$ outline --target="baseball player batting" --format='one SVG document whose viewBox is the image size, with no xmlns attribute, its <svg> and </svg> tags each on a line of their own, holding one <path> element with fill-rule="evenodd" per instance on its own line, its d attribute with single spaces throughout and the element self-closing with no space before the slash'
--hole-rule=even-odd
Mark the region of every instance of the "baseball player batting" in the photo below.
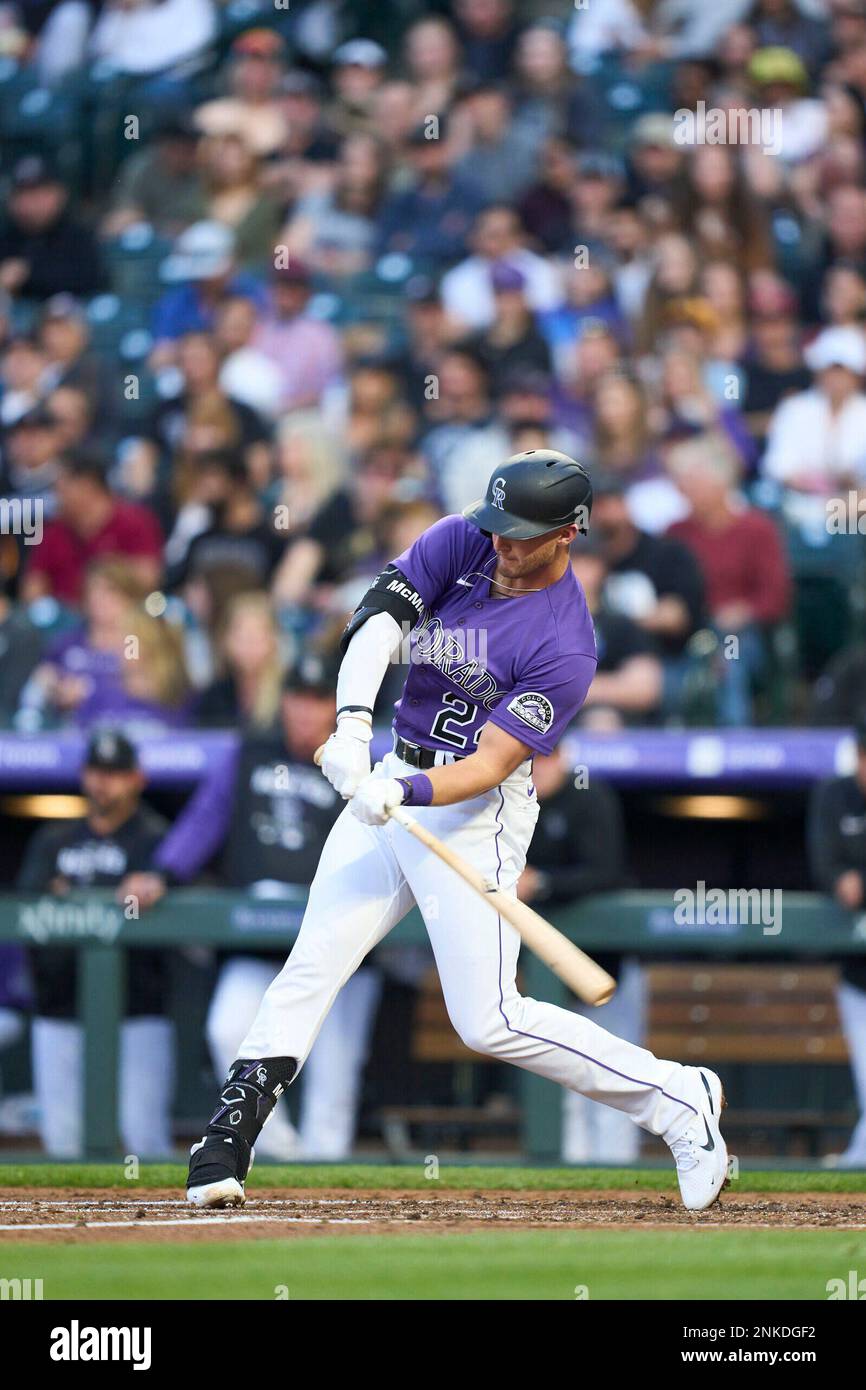
<svg viewBox="0 0 866 1390">
<path fill-rule="evenodd" d="M 465 1043 L 476 1052 L 501 1058 L 627 1113 L 636 1124 L 666 1140 L 675 1161 L 683 1203 L 693 1211 L 711 1206 L 727 1179 L 727 1151 L 718 1126 L 724 1101 L 721 1080 L 711 1071 L 657 1058 L 573 1012 L 520 995 L 515 985 L 520 935 L 460 877 L 390 817 L 401 806 L 503 891 L 514 896 L 539 812 L 532 777 L 532 754 L 551 752 L 581 706 L 597 668 L 594 633 L 585 598 L 569 562 L 569 546 L 587 527 L 593 498 L 590 481 L 582 466 L 556 451 L 535 450 L 514 456 L 494 471 L 484 499 L 436 523 L 380 573 L 346 627 L 337 686 L 337 727 L 324 746 L 321 771 L 347 803 L 323 849 L 298 939 L 284 968 L 270 986 L 229 1074 L 205 1134 L 191 1151 L 187 1198 L 204 1207 L 241 1205 L 256 1138 L 284 1089 L 296 1078 L 340 989 L 365 958 L 415 903 L 422 913 L 434 952 L 450 1020 Z M 381 682 L 407 631 L 411 631 L 411 668 L 394 718 L 392 751 L 371 771 L 372 713 Z"/>
</svg>

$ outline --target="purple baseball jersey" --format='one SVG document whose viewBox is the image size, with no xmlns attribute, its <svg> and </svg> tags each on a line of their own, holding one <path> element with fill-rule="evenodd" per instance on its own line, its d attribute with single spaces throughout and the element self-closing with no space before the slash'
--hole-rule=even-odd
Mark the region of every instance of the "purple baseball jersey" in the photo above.
<svg viewBox="0 0 866 1390">
<path fill-rule="evenodd" d="M 471 753 L 488 719 L 537 752 L 551 753 L 582 704 L 595 673 L 597 659 L 593 625 L 581 587 L 570 567 L 554 585 L 510 599 L 490 598 L 490 581 L 497 559 L 491 540 L 470 522 L 457 514 L 438 521 L 393 562 L 425 602 L 425 612 L 411 635 L 410 670 L 401 700 L 396 705 L 395 729 L 400 737 L 427 747 Z"/>
</svg>

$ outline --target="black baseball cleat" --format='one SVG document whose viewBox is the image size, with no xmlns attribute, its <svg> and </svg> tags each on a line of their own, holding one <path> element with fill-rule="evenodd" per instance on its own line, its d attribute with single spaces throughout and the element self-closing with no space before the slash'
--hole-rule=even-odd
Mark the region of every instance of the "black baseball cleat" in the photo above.
<svg viewBox="0 0 866 1390">
<path fill-rule="evenodd" d="M 217 1134 L 207 1134 L 191 1147 L 186 1199 L 193 1205 L 208 1208 L 242 1207 L 246 1201 L 244 1183 L 254 1160 L 254 1151 L 237 1137 Z"/>
</svg>

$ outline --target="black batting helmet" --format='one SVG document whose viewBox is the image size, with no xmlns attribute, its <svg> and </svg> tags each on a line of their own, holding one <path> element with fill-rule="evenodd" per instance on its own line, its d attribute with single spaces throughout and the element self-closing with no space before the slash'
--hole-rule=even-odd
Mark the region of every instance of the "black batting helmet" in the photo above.
<svg viewBox="0 0 866 1390">
<path fill-rule="evenodd" d="M 575 523 L 583 535 L 587 533 L 592 504 L 592 484 L 582 465 L 560 452 L 549 449 L 534 449 L 512 456 L 496 469 L 491 476 L 485 497 L 464 508 L 463 515 L 486 533 L 517 539 L 529 539 Z"/>
</svg>

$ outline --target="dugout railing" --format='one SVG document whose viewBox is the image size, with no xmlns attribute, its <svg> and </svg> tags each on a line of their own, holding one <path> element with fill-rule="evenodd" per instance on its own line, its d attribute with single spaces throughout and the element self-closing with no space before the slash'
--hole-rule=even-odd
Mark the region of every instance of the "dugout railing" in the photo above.
<svg viewBox="0 0 866 1390">
<path fill-rule="evenodd" d="M 22 943 L 33 948 L 62 944 L 80 951 L 78 1012 L 85 1029 L 85 1115 L 86 1157 L 106 1158 L 118 1155 L 116 1106 L 119 1027 L 124 1008 L 126 947 L 147 946 L 283 950 L 289 948 L 299 928 L 307 896 L 303 889 L 277 899 L 258 899 L 228 891 L 173 890 L 161 903 L 137 919 L 107 891 L 66 896 L 0 895 L 0 941 Z M 558 927 L 587 951 L 637 952 L 643 959 L 723 959 L 730 956 L 768 962 L 832 960 L 866 951 L 866 914 L 848 914 L 818 895 L 785 892 L 780 912 L 762 925 L 758 900 L 730 900 L 727 912 L 710 912 L 708 903 L 697 915 L 708 919 L 696 924 L 684 919 L 683 903 L 670 892 L 629 892 L 598 896 L 549 914 Z M 561 1108 L 558 1088 L 541 1078 L 519 1072 L 523 1149 L 534 1161 L 554 1161 L 560 1154 Z M 526 950 L 521 955 L 522 986 L 529 995 L 566 1003 L 560 982 Z M 423 921 L 414 910 L 390 933 L 389 944 L 426 942 Z"/>
</svg>

